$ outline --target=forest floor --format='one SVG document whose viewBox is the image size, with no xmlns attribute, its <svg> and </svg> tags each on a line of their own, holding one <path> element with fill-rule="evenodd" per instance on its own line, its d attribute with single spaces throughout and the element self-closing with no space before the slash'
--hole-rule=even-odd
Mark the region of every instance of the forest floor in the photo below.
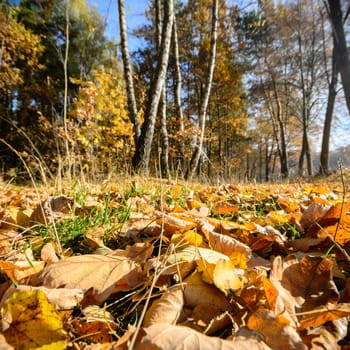
<svg viewBox="0 0 350 350">
<path fill-rule="evenodd" d="M 155 179 L 136 179 L 98 185 L 68 185 L 59 191 L 53 187 L 25 187 L 3 184 L 0 188 L 0 349 L 199 349 L 350 349 L 350 196 L 348 179 L 344 176 L 313 183 L 225 185 L 213 186 L 163 181 Z"/>
</svg>

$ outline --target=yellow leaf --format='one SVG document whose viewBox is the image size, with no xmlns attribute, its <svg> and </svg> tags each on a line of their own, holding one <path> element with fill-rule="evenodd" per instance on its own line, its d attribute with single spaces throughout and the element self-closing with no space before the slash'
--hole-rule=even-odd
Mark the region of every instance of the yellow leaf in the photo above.
<svg viewBox="0 0 350 350">
<path fill-rule="evenodd" d="M 236 292 L 242 289 L 243 285 L 243 270 L 236 268 L 232 261 L 223 260 L 219 260 L 215 266 L 213 273 L 213 280 L 216 287 L 222 291 L 226 295 Z"/>
<path fill-rule="evenodd" d="M 51 349 L 63 349 L 63 342 L 67 337 L 66 333 L 63 328 L 63 322 L 55 310 L 53 305 L 49 303 L 45 294 L 39 290 L 16 293 L 8 300 L 7 309 L 4 313 L 3 318 L 10 321 L 10 327 L 4 333 L 7 341 L 17 349 L 27 349 L 36 348 L 58 342 L 61 345 L 57 347 L 51 347 Z M 50 349 L 50 347 L 45 347 L 45 349 Z"/>
<path fill-rule="evenodd" d="M 176 246 L 183 246 L 188 245 L 199 246 L 203 246 L 203 236 L 199 234 L 192 230 L 188 230 L 184 234 L 178 233 L 173 234 L 171 238 L 171 243 L 172 243 Z"/>
</svg>

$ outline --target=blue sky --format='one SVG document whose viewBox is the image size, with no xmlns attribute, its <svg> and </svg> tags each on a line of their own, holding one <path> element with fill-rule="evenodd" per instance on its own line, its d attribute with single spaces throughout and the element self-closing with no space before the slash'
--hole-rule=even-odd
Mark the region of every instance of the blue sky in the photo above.
<svg viewBox="0 0 350 350">
<path fill-rule="evenodd" d="M 131 35 L 132 30 L 142 24 L 146 21 L 144 14 L 146 9 L 149 5 L 149 0 L 125 0 L 125 5 L 127 18 L 127 22 L 129 35 L 128 37 L 130 50 L 132 51 L 142 44 L 139 40 Z M 109 39 L 115 39 L 119 42 L 119 34 L 118 15 L 117 0 L 88 0 L 89 5 L 93 5 L 97 6 L 98 10 L 107 21 L 107 27 L 106 34 Z"/>
</svg>

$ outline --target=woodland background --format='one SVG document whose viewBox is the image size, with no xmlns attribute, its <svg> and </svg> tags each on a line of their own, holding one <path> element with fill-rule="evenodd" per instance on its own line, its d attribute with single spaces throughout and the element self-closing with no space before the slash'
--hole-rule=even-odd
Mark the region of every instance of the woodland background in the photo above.
<svg viewBox="0 0 350 350">
<path fill-rule="evenodd" d="M 185 177 L 197 176 L 215 181 L 236 179 L 266 181 L 298 175 L 328 174 L 331 169 L 336 169 L 339 157 L 345 166 L 350 164 L 350 145 L 344 144 L 330 152 L 330 137 L 337 139 L 338 134 L 331 134 L 336 122 L 338 130 L 349 130 L 350 92 L 346 77 L 350 72 L 350 66 L 346 43 L 350 8 L 348 2 L 307 0 L 275 1 L 264 0 L 247 4 L 222 0 L 150 1 L 146 16 L 149 21 L 128 35 L 144 38 L 146 45 L 130 54 L 128 79 L 128 45 L 122 38 L 121 43 L 108 40 L 105 34 L 106 22 L 96 7 L 89 7 L 85 0 L 22 0 L 18 2 L 3 0 L 0 5 L 0 163 L 3 176 L 19 179 L 27 177 L 28 169 L 36 178 L 81 175 L 92 180 L 110 174 L 126 174 L 133 173 Z M 124 1 L 119 0 L 120 26 L 122 31 Z M 132 81 L 133 91 L 128 90 Z"/>
</svg>

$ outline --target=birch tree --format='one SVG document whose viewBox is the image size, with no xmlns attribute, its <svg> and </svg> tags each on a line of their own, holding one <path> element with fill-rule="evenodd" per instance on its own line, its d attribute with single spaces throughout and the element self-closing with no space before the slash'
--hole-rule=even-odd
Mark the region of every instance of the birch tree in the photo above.
<svg viewBox="0 0 350 350">
<path fill-rule="evenodd" d="M 161 175 L 165 178 L 169 178 L 170 174 L 169 165 L 169 140 L 167 126 L 167 105 L 166 82 L 163 85 L 159 106 L 159 110 L 161 131 L 161 152 L 160 157 Z M 162 33 L 163 29 L 161 11 L 161 0 L 155 0 L 156 24 L 156 42 L 157 54 L 160 55 L 161 41 Z"/>
<path fill-rule="evenodd" d="M 140 136 L 140 128 L 138 120 L 136 100 L 135 96 L 131 65 L 128 45 L 127 28 L 125 9 L 124 0 L 118 0 L 119 23 L 120 31 L 121 42 L 122 56 L 124 72 L 124 78 L 126 83 L 127 97 L 129 116 L 130 120 L 133 124 L 134 128 L 134 139 L 136 145 L 138 141 Z"/>
<path fill-rule="evenodd" d="M 195 148 L 191 158 L 190 165 L 187 175 L 187 178 L 191 180 L 194 176 L 196 172 L 198 166 L 202 151 L 205 129 L 206 113 L 210 95 L 213 77 L 215 66 L 216 52 L 217 38 L 218 16 L 218 0 L 213 0 L 212 15 L 211 39 L 210 46 L 210 51 L 208 69 L 203 93 L 200 105 L 198 120 L 200 132 Z"/>
<path fill-rule="evenodd" d="M 165 83 L 169 56 L 172 30 L 174 15 L 174 5 L 173 0 L 164 1 L 164 9 L 162 37 L 155 74 L 153 75 L 147 101 L 144 118 L 144 122 L 141 129 L 141 133 L 137 143 L 135 153 L 132 162 L 134 170 L 142 174 L 147 174 L 148 170 L 155 125 L 159 103 L 163 87 Z"/>
</svg>

